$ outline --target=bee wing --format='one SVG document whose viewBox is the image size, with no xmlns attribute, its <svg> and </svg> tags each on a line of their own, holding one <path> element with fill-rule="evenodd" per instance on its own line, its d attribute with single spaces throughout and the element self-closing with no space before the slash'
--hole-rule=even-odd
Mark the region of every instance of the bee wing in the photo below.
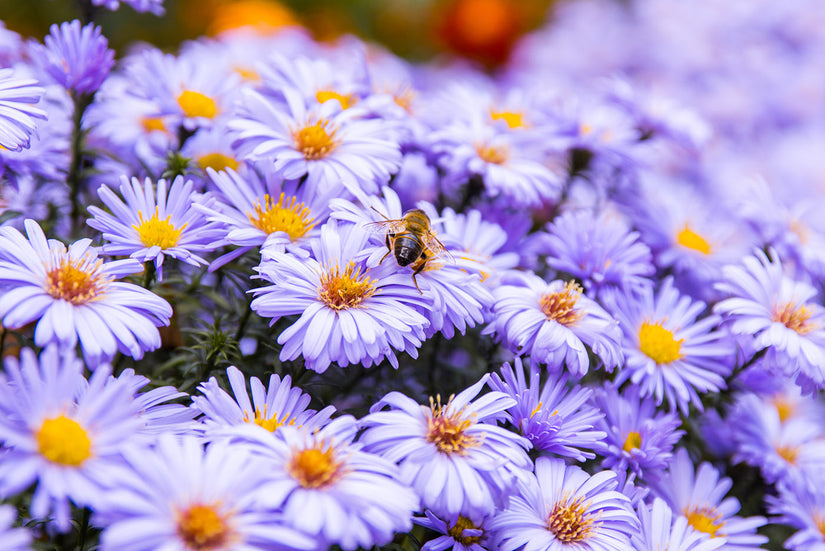
<svg viewBox="0 0 825 551">
<path fill-rule="evenodd" d="M 423 243 L 434 257 L 442 256 L 449 260 L 452 263 L 456 262 L 453 255 L 449 252 L 437 237 L 431 232 L 427 232 L 422 239 Z"/>
<path fill-rule="evenodd" d="M 373 233 L 398 233 L 406 229 L 406 221 L 403 219 L 389 219 L 380 221 L 365 223 L 362 227 Z"/>
</svg>

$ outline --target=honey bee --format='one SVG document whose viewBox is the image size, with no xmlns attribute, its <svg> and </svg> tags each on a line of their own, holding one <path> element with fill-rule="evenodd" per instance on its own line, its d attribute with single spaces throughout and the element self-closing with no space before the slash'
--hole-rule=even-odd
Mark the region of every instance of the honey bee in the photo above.
<svg viewBox="0 0 825 551">
<path fill-rule="evenodd" d="M 417 283 L 416 275 L 422 271 L 429 260 L 444 255 L 451 259 L 450 254 L 432 231 L 430 219 L 422 209 L 411 209 L 406 211 L 400 219 L 390 219 L 379 211 L 373 208 L 384 220 L 365 224 L 365 227 L 374 231 L 386 231 L 386 243 L 388 251 L 381 260 L 382 263 L 386 257 L 393 253 L 399 266 L 411 266 L 413 270 L 413 281 L 417 290 L 423 294 Z"/>
</svg>

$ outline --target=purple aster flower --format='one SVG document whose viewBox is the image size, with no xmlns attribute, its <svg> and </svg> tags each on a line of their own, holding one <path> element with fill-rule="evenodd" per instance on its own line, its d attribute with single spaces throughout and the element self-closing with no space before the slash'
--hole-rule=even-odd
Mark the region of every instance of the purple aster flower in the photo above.
<svg viewBox="0 0 825 551">
<path fill-rule="evenodd" d="M 328 406 L 319 412 L 307 408 L 311 400 L 310 396 L 297 387 L 292 387 L 291 377 L 287 375 L 282 379 L 276 374 L 270 375 L 268 388 L 256 377 L 250 377 L 252 402 L 249 397 L 244 376 L 238 368 L 231 366 L 227 369 L 227 377 L 235 399 L 221 388 L 214 376 L 197 387 L 204 396 L 193 396 L 192 400 L 196 408 L 205 414 L 200 420 L 206 425 L 207 437 L 225 433 L 227 428 L 248 423 L 253 423 L 273 433 L 283 426 L 296 426 L 314 430 L 326 424 L 336 408 Z"/>
<path fill-rule="evenodd" d="M 273 174 L 272 170 L 265 170 L 262 178 L 256 171 L 248 170 L 242 175 L 230 168 L 218 172 L 208 167 L 207 173 L 218 190 L 215 203 L 197 205 L 208 217 L 210 221 L 222 224 L 226 233 L 215 245 L 235 245 L 239 248 L 213 262 L 209 269 L 216 269 L 226 262 L 254 248 L 260 248 L 269 255 L 286 251 L 300 257 L 309 257 L 309 241 L 320 234 L 320 228 L 328 217 L 330 196 L 311 192 L 296 181 L 284 181 Z"/>
<path fill-rule="evenodd" d="M 4 292 L 0 301 L 0 318 L 5 327 L 18 328 L 37 321 L 34 336 L 37 346 L 57 343 L 65 350 L 74 348 L 79 340 L 85 358 L 91 368 L 111 359 L 118 351 L 140 360 L 145 351 L 157 349 L 161 343 L 157 326 L 168 325 L 173 310 L 165 300 L 147 290 L 132 284 L 114 280 L 119 277 L 140 271 L 141 265 L 132 258 L 105 263 L 97 258 L 97 251 L 91 247 L 89 238 L 76 241 L 67 248 L 56 240 L 47 240 L 41 228 L 32 220 L 25 220 L 27 239 L 15 228 L 0 227 L 0 288 Z"/>
<path fill-rule="evenodd" d="M 306 186 L 326 191 L 343 184 L 351 193 L 375 193 L 400 168 L 401 154 L 398 144 L 386 138 L 384 121 L 358 119 L 351 110 L 343 110 L 339 101 L 328 101 L 313 109 L 309 109 L 296 90 L 284 89 L 285 104 L 278 104 L 251 90 L 245 90 L 243 116 L 228 123 L 237 133 L 237 138 L 233 145 L 241 158 L 253 160 L 269 159 L 274 161 L 275 170 L 285 179 L 292 180 L 307 176 Z"/>
<path fill-rule="evenodd" d="M 163 549 L 255 551 L 263 549 L 276 551 L 317 549 L 314 538 L 279 522 L 271 496 L 266 487 L 268 465 L 247 446 L 239 443 L 229 446 L 210 446 L 204 450 L 201 442 L 192 436 L 178 439 L 170 435 L 161 435 L 155 447 L 148 449 L 131 446 L 123 450 L 124 465 L 111 480 L 111 488 L 104 494 L 95 510 L 95 522 L 105 527 L 101 536 L 101 550 L 148 551 Z"/>
<path fill-rule="evenodd" d="M 662 498 L 655 498 L 651 506 L 641 502 L 636 508 L 641 525 L 641 531 L 630 535 L 634 551 L 712 551 L 721 547 L 726 543 L 722 538 L 704 538 L 701 532 L 693 530 L 689 525 L 686 517 L 679 515 L 674 516 L 673 512 Z"/>
<path fill-rule="evenodd" d="M 33 518 L 45 518 L 52 514 L 58 531 L 67 531 L 70 527 L 70 500 L 79 506 L 92 505 L 101 492 L 101 482 L 107 480 L 117 466 L 120 452 L 140 428 L 141 422 L 132 406 L 132 394 L 127 384 L 112 378 L 107 367 L 99 367 L 88 382 L 82 375 L 83 365 L 71 354 L 59 354 L 56 347 L 48 347 L 38 359 L 30 349 L 21 349 L 20 360 L 7 356 L 5 362 L 5 378 L 0 379 L 0 436 L 5 451 L 0 457 L 0 495 L 9 496 L 18 494 L 37 482 L 29 511 Z"/>
<path fill-rule="evenodd" d="M 110 10 L 114 11 L 118 9 L 121 1 L 127 5 L 131 6 L 136 12 L 149 12 L 155 15 L 163 15 L 164 13 L 163 0 L 92 0 L 92 5 L 102 6 Z"/>
<path fill-rule="evenodd" d="M 825 523 L 825 482 L 820 471 L 812 478 L 790 477 L 784 480 L 780 480 L 777 486 L 777 496 L 770 495 L 766 496 L 769 513 L 778 516 L 771 518 L 772 522 L 789 525 L 797 530 L 789 539 L 784 542 L 784 548 L 793 551 L 819 551 L 825 548 L 825 532 L 822 527 Z"/>
<path fill-rule="evenodd" d="M 504 551 L 574 551 L 626 551 L 630 545 L 630 534 L 638 532 L 638 521 L 628 498 L 616 490 L 616 474 L 611 471 L 601 471 L 592 476 L 576 466 L 566 466 L 564 460 L 541 457 L 536 460 L 535 475 L 520 484 L 518 493 L 512 497 L 508 507 L 495 515 L 490 527 L 496 542 L 495 548 Z"/>
<path fill-rule="evenodd" d="M 419 508 L 419 499 L 403 480 L 394 464 L 378 456 L 364 451 L 362 444 L 352 442 L 358 430 L 357 421 L 351 416 L 341 416 L 319 430 L 286 426 L 280 429 L 280 439 L 272 438 L 269 432 L 253 425 L 239 427 L 236 434 L 253 445 L 258 454 L 268 462 L 265 467 L 266 479 L 263 488 L 274 503 L 280 503 L 284 524 L 314 536 L 320 550 L 336 544 L 346 551 L 383 545 L 391 541 L 395 533 L 409 531 L 412 527 L 412 514 Z"/>
<path fill-rule="evenodd" d="M 605 368 L 610 371 L 622 362 L 623 355 L 620 347 L 621 332 L 615 320 L 598 304 L 583 294 L 580 286 L 573 281 L 565 282 L 558 280 L 548 283 L 538 276 L 531 273 L 522 275 L 517 285 L 502 285 L 495 289 L 494 294 L 496 301 L 493 308 L 494 320 L 484 332 L 494 332 L 507 346 L 521 354 L 529 354 L 533 361 L 548 365 L 552 370 L 560 369 L 564 365 L 576 377 L 580 378 L 588 372 L 590 362 L 585 344 L 600 358 Z"/>
<path fill-rule="evenodd" d="M 421 547 L 421 551 L 444 551 L 448 549 L 452 551 L 487 551 L 489 544 L 487 531 L 485 525 L 489 523 L 490 516 L 479 522 L 475 522 L 469 518 L 458 515 L 451 517 L 440 518 L 429 510 L 424 510 L 425 517 L 414 517 L 413 521 L 417 524 L 439 533 L 439 537 L 429 540 Z"/>
<path fill-rule="evenodd" d="M 562 213 L 548 228 L 549 234 L 546 239 L 547 263 L 550 267 L 581 280 L 586 290 L 595 296 L 602 287 L 615 287 L 628 292 L 652 284 L 648 278 L 655 273 L 649 248 L 638 240 L 638 233 L 629 231 L 624 223 L 616 216 L 604 211 L 598 215 L 586 210 Z"/>
<path fill-rule="evenodd" d="M 427 408 L 399 392 L 391 392 L 371 407 L 371 412 L 360 421 L 366 429 L 359 440 L 365 444 L 365 449 L 400 464 L 402 481 L 411 485 L 421 497 L 423 506 L 435 514 L 450 517 L 461 515 L 470 518 L 482 518 L 505 504 L 515 479 L 523 477 L 531 462 L 525 451 L 530 445 L 527 440 L 489 421 L 501 417 L 505 409 L 514 405 L 514 400 L 502 392 L 490 392 L 473 401 L 490 378 L 487 373 L 475 384 L 449 399 L 445 405 L 438 396 Z"/>
<path fill-rule="evenodd" d="M 299 314 L 299 319 L 280 334 L 277 342 L 282 345 L 280 360 L 293 360 L 302 355 L 308 369 L 324 372 L 333 361 L 342 367 L 359 363 L 369 367 L 387 358 L 394 367 L 398 366 L 394 350 L 404 350 L 414 358 L 423 339 L 427 320 L 416 309 L 427 304 L 405 273 L 396 273 L 390 262 L 370 269 L 361 260 L 368 234 L 358 226 L 337 224 L 333 220 L 322 227 L 320 238 L 312 241 L 313 258 L 301 259 L 289 254 L 277 254 L 257 267 L 260 276 L 273 284 L 254 290 L 255 296 L 250 306 L 258 315 L 276 320 L 284 316 Z"/>
<path fill-rule="evenodd" d="M 530 365 L 529 384 L 525 379 L 524 369 L 521 357 L 515 357 L 515 369 L 506 362 L 501 369 L 501 377 L 494 373 L 490 382 L 491 389 L 510 395 L 517 403 L 507 410 L 506 419 L 517 428 L 519 432 L 531 442 L 533 448 L 541 452 L 574 458 L 577 462 L 596 457 L 593 453 L 582 449 L 591 450 L 597 447 L 607 434 L 595 428 L 603 415 L 587 403 L 593 390 L 583 387 L 568 388 L 568 375 L 551 376 L 541 387 L 540 382 L 540 371 L 537 365 Z"/>
<path fill-rule="evenodd" d="M 108 48 L 108 41 L 101 33 L 101 29 L 91 23 L 82 27 L 80 21 L 75 20 L 51 26 L 49 35 L 44 38 L 45 48 L 40 49 L 44 58 L 45 70 L 56 83 L 73 92 L 82 95 L 93 95 L 105 80 L 114 64 L 114 51 Z"/>
<path fill-rule="evenodd" d="M 14 527 L 14 523 L 17 518 L 17 510 L 12 505 L 2 505 L 0 508 L 0 538 L 6 551 L 31 551 L 32 535 L 27 529 Z"/>
<path fill-rule="evenodd" d="M 730 296 L 714 305 L 714 312 L 725 317 L 734 335 L 752 336 L 754 350 L 767 349 L 766 360 L 782 369 L 788 376 L 796 376 L 797 383 L 808 393 L 825 385 L 825 309 L 813 300 L 817 294 L 816 289 L 810 284 L 792 279 L 784 274 L 781 262 L 773 251 L 770 258 L 763 251 L 755 251 L 754 255 L 745 258 L 740 266 L 725 266 L 723 279 L 716 288 Z"/>
<path fill-rule="evenodd" d="M 35 80 L 15 77 L 13 69 L 0 69 L 0 148 L 12 151 L 19 151 L 30 147 L 30 138 L 36 131 L 36 123 L 34 119 L 45 119 L 46 115 L 44 111 L 32 105 L 39 102 L 44 91 Z"/>
<path fill-rule="evenodd" d="M 529 133 L 525 135 L 504 131 L 489 122 L 475 118 L 470 122 L 461 124 L 457 123 L 433 136 L 433 151 L 441 155 L 439 159 L 440 166 L 446 174 L 443 181 L 448 188 L 456 189 L 472 177 L 480 177 L 483 181 L 487 197 L 502 197 L 508 204 L 523 207 L 535 207 L 558 197 L 562 180 L 561 174 L 550 169 L 544 161 L 544 153 L 536 147 L 536 136 Z"/>
<path fill-rule="evenodd" d="M 684 448 L 679 448 L 675 453 L 668 470 L 650 484 L 653 491 L 660 497 L 664 499 L 673 511 L 687 518 L 688 523 L 694 530 L 706 534 L 705 538 L 725 540 L 725 550 L 740 551 L 750 551 L 758 548 L 769 539 L 756 533 L 756 529 L 765 524 L 767 519 L 760 517 L 740 517 L 736 515 L 740 507 L 738 500 L 732 497 L 724 498 L 732 484 L 731 478 L 720 478 L 719 473 L 710 463 L 702 463 L 696 470 Z"/>
<path fill-rule="evenodd" d="M 600 454 L 604 456 L 602 467 L 617 470 L 629 469 L 641 476 L 645 476 L 648 471 L 656 472 L 665 469 L 672 455 L 672 449 L 685 432 L 677 429 L 682 422 L 674 412 L 666 413 L 658 412 L 653 400 L 642 398 L 638 387 L 630 385 L 622 395 L 611 384 L 597 390 L 592 402 L 604 413 L 604 418 L 595 426 L 606 432 L 606 437 L 601 442 Z"/>
<path fill-rule="evenodd" d="M 712 314 L 697 321 L 697 317 L 705 310 L 705 303 L 681 295 L 673 286 L 673 278 L 666 278 L 655 296 L 653 288 L 645 288 L 636 294 L 616 292 L 605 293 L 603 298 L 608 310 L 614 314 L 625 334 L 624 347 L 626 362 L 616 379 L 618 385 L 628 380 L 640 387 L 642 396 L 654 396 L 658 405 L 666 398 L 671 409 L 677 408 L 686 413 L 689 403 L 702 410 L 699 392 L 715 392 L 726 387 L 724 378 L 732 371 L 732 356 L 730 343 L 724 332 L 713 330 L 721 318 Z"/>
<path fill-rule="evenodd" d="M 760 468 L 763 478 L 769 483 L 774 483 L 781 478 L 806 472 L 825 472 L 825 431 L 820 418 L 801 416 L 785 418 L 772 400 L 764 399 L 754 394 L 744 394 L 739 396 L 732 411 L 726 419 L 726 425 L 737 427 L 733 437 L 737 449 L 732 459 Z"/>
<path fill-rule="evenodd" d="M 168 256 L 195 266 L 206 264 L 206 260 L 195 253 L 211 251 L 213 242 L 223 235 L 223 229 L 213 222 L 207 220 L 204 214 L 193 206 L 199 199 L 193 192 L 193 183 L 178 176 L 169 186 L 165 179 L 158 180 L 156 192 L 151 179 L 147 178 L 143 184 L 136 178 L 129 179 L 122 175 L 119 196 L 107 186 L 103 185 L 98 190 L 99 196 L 110 212 L 94 206 L 87 207 L 93 218 L 86 220 L 89 226 L 102 232 L 104 240 L 110 241 L 101 248 L 102 253 L 110 255 L 127 255 L 143 263 L 153 261 L 158 273 L 158 279 L 162 281 L 164 257 Z"/>
<path fill-rule="evenodd" d="M 453 338 L 456 329 L 463 335 L 466 329 L 484 321 L 484 314 L 491 306 L 493 298 L 486 286 L 482 284 L 477 269 L 470 271 L 457 263 L 451 251 L 446 248 L 437 253 L 428 249 L 428 255 L 422 266 L 420 258 L 406 267 L 396 266 L 397 271 L 409 274 L 411 280 L 427 302 L 419 311 L 428 318 L 427 337 L 440 331 L 446 338 Z M 392 189 L 385 187 L 383 191 L 383 199 L 377 196 L 363 197 L 360 202 L 370 207 L 362 207 L 350 201 L 339 199 L 333 200 L 332 206 L 334 218 L 353 222 L 370 230 L 373 246 L 364 252 L 368 255 L 367 266 L 371 267 L 385 263 L 393 264 L 392 240 L 387 239 L 390 231 L 386 224 L 387 220 L 401 220 L 407 213 L 402 212 L 399 197 Z M 420 202 L 419 206 L 434 226 L 438 219 L 434 206 Z M 432 235 L 437 234 L 431 226 L 430 231 Z"/>
</svg>

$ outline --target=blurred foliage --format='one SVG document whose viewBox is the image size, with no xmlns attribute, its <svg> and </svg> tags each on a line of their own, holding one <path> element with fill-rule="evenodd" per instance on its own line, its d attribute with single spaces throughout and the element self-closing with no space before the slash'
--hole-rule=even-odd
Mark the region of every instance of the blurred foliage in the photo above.
<svg viewBox="0 0 825 551">
<path fill-rule="evenodd" d="M 100 9 L 94 11 L 95 21 L 101 25 L 112 46 L 122 54 L 127 46 L 137 41 L 145 41 L 172 52 L 183 41 L 205 35 L 214 35 L 222 30 L 248 24 L 271 28 L 287 24 L 299 24 L 308 27 L 317 39 L 325 40 L 349 33 L 383 44 L 396 53 L 409 59 L 420 60 L 448 51 L 473 59 L 487 66 L 495 66 L 505 61 L 513 44 L 520 35 L 540 25 L 552 0 L 312 0 L 165 0 L 166 15 L 162 17 L 135 11 L 124 5 L 116 12 Z M 9 28 L 22 34 L 40 39 L 47 34 L 51 24 L 82 17 L 81 0 L 0 0 L 0 17 Z"/>
</svg>

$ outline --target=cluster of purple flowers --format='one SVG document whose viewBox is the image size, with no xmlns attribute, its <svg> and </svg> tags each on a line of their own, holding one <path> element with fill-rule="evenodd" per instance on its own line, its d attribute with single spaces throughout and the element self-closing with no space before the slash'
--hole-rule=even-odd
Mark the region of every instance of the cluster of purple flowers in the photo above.
<svg viewBox="0 0 825 551">
<path fill-rule="evenodd" d="M 244 28 L 187 43 L 174 55 L 146 45 L 117 58 L 99 27 L 74 21 L 54 26 L 41 45 L 0 27 L 0 475 L 0 540 L 4 549 L 29 549 L 32 539 L 68 538 L 79 522 L 78 538 L 98 537 L 101 550 L 352 550 L 374 548 L 470 551 L 749 551 L 769 542 L 767 524 L 785 524 L 791 551 L 825 549 L 825 307 L 825 227 L 814 206 L 823 199 L 821 150 L 825 143 L 825 78 L 807 72 L 825 57 L 822 11 L 815 0 L 716 2 L 582 0 L 559 6 L 543 28 L 521 39 L 509 63 L 492 74 L 456 61 L 415 65 L 353 37 L 322 44 L 297 27 L 260 34 Z M 131 0 L 132 9 L 162 13 L 162 0 Z M 118 0 L 94 0 L 92 4 L 118 9 Z"/>
</svg>

